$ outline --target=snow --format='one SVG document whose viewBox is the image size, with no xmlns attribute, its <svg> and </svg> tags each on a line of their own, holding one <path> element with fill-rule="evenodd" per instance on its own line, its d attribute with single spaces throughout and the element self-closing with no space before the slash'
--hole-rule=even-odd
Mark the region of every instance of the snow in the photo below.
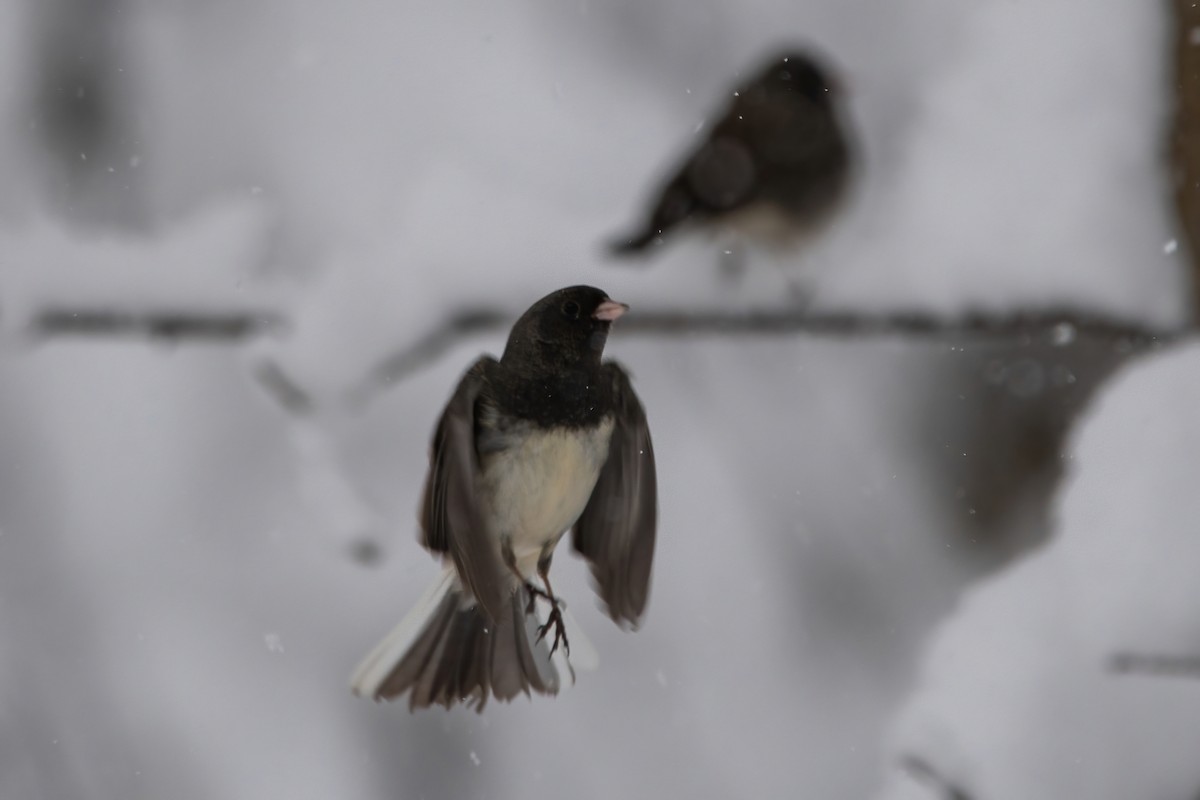
<svg viewBox="0 0 1200 800">
<path fill-rule="evenodd" d="M 484 305 L 516 315 L 551 288 L 587 281 L 640 309 L 780 306 L 789 302 L 780 274 L 755 260 L 737 288 L 718 278 L 714 245 L 698 237 L 674 242 L 648 268 L 611 267 L 601 245 L 626 226 L 737 74 L 784 40 L 810 41 L 844 70 L 866 171 L 842 224 L 794 269 L 818 274 L 817 307 L 960 312 L 1071 305 L 1167 326 L 1184 319 L 1183 248 L 1173 247 L 1160 176 L 1163 10 L 1142 0 L 814 2 L 682 0 L 573 4 L 230 2 L 207 3 L 122 3 L 109 17 L 120 52 L 95 68 L 116 80 L 117 124 L 70 174 L 83 176 L 71 192 L 30 111 L 42 32 L 63 25 L 64 4 L 0 3 L 0 561 L 0 797 L 664 797 L 796 796 L 921 797 L 921 782 L 893 773 L 893 754 L 914 749 L 965 786 L 1014 788 L 995 797 L 1141 796 L 1148 775 L 1186 796 L 1200 785 L 1175 759 L 1194 735 L 1188 682 L 1112 676 L 1097 667 L 1112 647 L 1186 653 L 1195 631 L 1183 578 L 1190 542 L 1164 564 L 1157 536 L 1183 535 L 1196 471 L 1147 469 L 1098 486 L 1125 454 L 1174 451 L 1188 441 L 1194 387 L 1169 353 L 1125 375 L 1088 424 L 1113 436 L 1081 437 L 1057 541 L 955 606 L 961 591 L 996 562 L 966 536 L 958 472 L 929 466 L 953 443 L 965 466 L 993 457 L 953 437 L 987 391 L 1025 402 L 1105 371 L 1075 370 L 1080 332 L 1056 331 L 1053 352 L 964 353 L 955 343 L 631 336 L 617 326 L 608 353 L 629 366 L 655 432 L 662 524 L 649 615 L 637 633 L 618 631 L 595 606 L 585 567 L 564 552 L 555 562 L 555 584 L 598 649 L 601 666 L 561 697 L 424 715 L 351 697 L 348 672 L 435 576 L 438 566 L 413 540 L 431 426 L 462 371 L 482 352 L 500 352 L 503 331 L 463 337 L 431 363 L 357 407 L 344 400 L 381 358 L 420 339 L 456 310 Z M 48 306 L 277 311 L 290 321 L 285 332 L 241 345 L 146 347 L 135 341 L 71 339 L 20 347 L 27 321 Z M 885 734 L 910 689 L 927 634 L 949 614 L 984 614 L 1003 650 L 936 643 L 889 749 Z M 310 409 L 284 409 L 254 374 L 273 363 L 315 401 Z M 1075 741 L 1028 735 L 1027 724 L 1059 712 Z M 1163 371 L 1133 402 L 1139 369 Z M 1123 539 L 1082 538 L 1122 526 Z"/>
<path fill-rule="evenodd" d="M 1071 449 L 1071 474 L 1056 501 L 1058 525 L 1049 545 L 967 593 L 953 617 L 935 634 L 925 657 L 919 689 L 900 716 L 892 747 L 897 759 L 914 754 L 935 765 L 939 774 L 975 797 L 1110 798 L 1192 796 L 1200 782 L 1194 744 L 1200 740 L 1200 682 L 1192 678 L 1118 673 L 1112 667 L 1115 656 L 1131 653 L 1147 656 L 1195 656 L 1200 638 L 1200 591 L 1192 567 L 1200 553 L 1194 527 L 1200 508 L 1194 480 L 1200 464 L 1200 423 L 1193 412 L 1200 402 L 1200 346 L 1192 342 L 1145 360 L 1121 374 L 1093 405 Z M 907 777 L 899 776 L 879 798 L 902 798 Z"/>
<path fill-rule="evenodd" d="M 916 283 L 915 301 L 953 310 L 965 304 L 993 308 L 1019 303 L 1035 306 L 1057 298 L 1160 318 L 1178 313 L 1177 259 L 1149 259 L 1171 236 L 1162 219 L 1165 167 L 1160 164 L 1166 58 L 1157 63 L 1145 57 L 1165 47 L 1164 19 L 1135 2 L 1109 0 L 1100 4 L 1004 2 L 977 4 L 964 18 L 941 70 L 920 87 L 921 114 L 894 182 L 888 187 L 895 196 L 879 202 L 885 231 L 874 237 L 873 261 L 892 260 L 889 288 L 910 298 L 902 284 Z M 1142 264 L 1166 284 L 1138 285 L 1137 271 L 1099 269 L 1101 263 Z M 854 297 L 876 276 L 855 272 Z M 1105 195 L 1139 199 L 1133 204 L 1096 202 Z M 1130 213 L 1135 204 L 1151 213 Z"/>
<path fill-rule="evenodd" d="M 127 233 L 96 230 L 78 231 L 63 222 L 44 217 L 29 220 L 19 227 L 0 228 L 0 275 L 5 289 L 0 304 L 5 328 L 18 335 L 36 313 L 49 307 L 130 311 L 159 310 L 196 312 L 245 310 L 268 311 L 279 308 L 285 294 L 280 287 L 262 286 L 255 276 L 266 248 L 268 212 L 260 205 L 246 200 L 209 205 L 176 222 L 152 239 Z"/>
</svg>

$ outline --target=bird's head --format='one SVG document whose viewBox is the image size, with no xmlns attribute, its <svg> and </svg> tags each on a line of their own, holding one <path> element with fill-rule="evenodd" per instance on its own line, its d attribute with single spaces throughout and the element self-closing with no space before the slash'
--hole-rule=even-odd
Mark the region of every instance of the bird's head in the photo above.
<svg viewBox="0 0 1200 800">
<path fill-rule="evenodd" d="M 828 106 L 837 100 L 840 94 L 840 87 L 834 76 L 810 54 L 799 51 L 785 51 L 773 57 L 759 75 L 755 83 L 774 92 L 797 93 L 817 105 Z"/>
<path fill-rule="evenodd" d="M 525 363 L 547 369 L 567 369 L 599 365 L 612 322 L 628 311 L 628 305 L 611 300 L 603 290 L 588 286 L 573 286 L 551 293 L 531 306 L 512 328 L 502 359 L 505 364 Z"/>
</svg>

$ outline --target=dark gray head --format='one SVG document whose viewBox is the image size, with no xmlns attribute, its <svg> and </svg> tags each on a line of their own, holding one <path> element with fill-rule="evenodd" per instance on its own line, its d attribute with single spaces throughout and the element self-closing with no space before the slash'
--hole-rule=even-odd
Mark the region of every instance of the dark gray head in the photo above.
<svg viewBox="0 0 1200 800">
<path fill-rule="evenodd" d="M 549 369 L 576 369 L 582 367 L 599 366 L 611 324 L 628 309 L 627 305 L 613 301 L 602 290 L 588 286 L 574 286 L 559 290 L 541 299 L 527 310 L 512 328 L 502 359 L 503 364 L 512 366 L 530 364 Z"/>
<path fill-rule="evenodd" d="M 751 85 L 761 86 L 773 93 L 778 92 L 798 93 L 816 105 L 830 106 L 838 98 L 838 86 L 832 76 L 812 55 L 799 51 L 786 51 L 777 54 L 767 62 Z"/>
</svg>

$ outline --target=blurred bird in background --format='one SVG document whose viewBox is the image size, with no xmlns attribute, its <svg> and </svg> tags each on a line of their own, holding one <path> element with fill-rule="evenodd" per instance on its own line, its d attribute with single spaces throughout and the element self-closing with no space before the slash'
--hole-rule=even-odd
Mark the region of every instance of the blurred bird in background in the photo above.
<svg viewBox="0 0 1200 800">
<path fill-rule="evenodd" d="M 609 245 L 613 254 L 620 257 L 645 256 L 676 230 L 701 226 L 762 246 L 776 253 L 788 252 L 824 229 L 844 203 L 855 158 L 840 112 L 839 86 L 828 69 L 810 54 L 797 50 L 775 55 L 740 88 L 701 143 L 684 160 L 656 194 L 643 223 L 636 232 Z"/>
<path fill-rule="evenodd" d="M 601 359 L 611 324 L 629 308 L 593 287 L 577 286 L 555 292 L 537 302 L 514 324 L 501 360 L 483 356 L 468 370 L 445 408 L 434 435 L 421 515 L 422 545 L 445 559 L 447 568 L 417 605 L 360 665 L 350 681 L 355 694 L 389 700 L 408 692 L 410 709 L 466 702 L 481 710 L 489 695 L 507 701 L 521 692 L 556 693 L 569 675 L 573 680 L 565 608 L 551 588 L 548 575 L 554 549 L 566 530 L 573 528 L 573 545 L 590 563 L 598 592 L 614 622 L 636 625 L 647 603 L 656 532 L 657 506 L 655 462 L 645 413 L 622 367 Z"/>
</svg>

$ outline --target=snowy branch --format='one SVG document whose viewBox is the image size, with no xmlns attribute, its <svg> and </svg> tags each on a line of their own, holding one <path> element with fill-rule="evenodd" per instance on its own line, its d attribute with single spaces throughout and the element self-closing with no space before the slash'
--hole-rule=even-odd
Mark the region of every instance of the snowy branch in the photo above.
<svg viewBox="0 0 1200 800">
<path fill-rule="evenodd" d="M 270 356 L 260 356 L 249 363 L 249 377 L 284 414 L 288 428 L 288 439 L 294 453 L 297 473 L 304 502 L 308 503 L 340 550 L 363 566 L 377 565 L 385 554 L 380 543 L 388 526 L 363 494 L 347 469 L 338 442 L 321 416 L 322 410 L 317 398 L 289 374 L 279 362 Z"/>
<path fill-rule="evenodd" d="M 901 757 L 901 767 L 915 779 L 938 791 L 942 800 L 971 800 L 971 795 L 944 777 L 927 761 L 919 756 L 910 754 Z"/>
<path fill-rule="evenodd" d="M 306 417 L 311 415 L 316 407 L 316 401 L 309 392 L 288 374 L 286 370 L 273 358 L 260 358 L 252 365 L 251 372 L 252 376 L 259 386 L 280 408 L 292 417 Z"/>
<path fill-rule="evenodd" d="M 954 318 L 927 312 L 808 311 L 797 309 L 727 311 L 655 309 L 640 310 L 620 322 L 619 334 L 665 337 L 703 335 L 732 336 L 771 336 L 804 335 L 848 340 L 889 337 L 961 343 L 965 340 L 988 344 L 1069 344 L 1077 340 L 1112 344 L 1120 352 L 1129 353 L 1170 342 L 1190 333 L 1190 329 L 1166 329 L 1099 314 L 1062 308 L 1004 314 L 972 312 Z M 132 311 L 57 307 L 42 311 L 32 319 L 29 329 L 38 338 L 83 337 L 123 337 L 176 342 L 194 341 L 239 344 L 258 336 L 287 330 L 289 320 L 273 310 L 213 311 L 167 310 Z M 350 394 L 351 402 L 361 405 L 388 386 L 400 382 L 430 364 L 459 340 L 481 334 L 505 332 L 517 315 L 509 309 L 469 308 L 450 313 L 439 326 L 382 359 Z M 307 413 L 309 398 L 273 365 L 259 364 L 258 380 L 291 413 Z"/>
<path fill-rule="evenodd" d="M 972 340 L 996 344 L 1048 342 L 1065 345 L 1078 339 L 1111 343 L 1114 347 L 1126 352 L 1170 342 L 1191 331 L 1176 329 L 1160 329 L 1140 323 L 1063 308 L 1007 314 L 969 313 L 955 318 L 924 312 L 805 311 L 792 309 L 732 311 L 678 310 L 637 310 L 619 322 L 620 335 L 679 336 L 703 335 L 756 336 L 808 335 L 844 339 L 892 337 L 951 341 Z M 398 383 L 433 361 L 458 340 L 475 334 L 504 332 L 516 317 L 513 313 L 495 309 L 467 309 L 450 315 L 439 327 L 380 361 L 351 396 L 360 403 L 390 384 Z"/>
<path fill-rule="evenodd" d="M 496 310 L 467 310 L 451 314 L 439 327 L 431 331 L 407 347 L 397 350 L 380 361 L 351 393 L 351 402 L 357 405 L 365 403 L 375 394 L 389 385 L 399 382 L 435 360 L 461 338 L 481 333 L 500 331 L 515 318 L 512 314 Z"/>
<path fill-rule="evenodd" d="M 1157 677 L 1200 678 L 1200 656 L 1192 655 L 1177 655 L 1145 654 L 1126 652 L 1114 655 L 1110 662 L 1110 669 L 1117 674 L 1126 675 L 1140 675 Z"/>
<path fill-rule="evenodd" d="M 177 342 L 187 340 L 236 343 L 266 333 L 278 331 L 287 327 L 284 318 L 273 311 L 208 311 L 168 310 L 139 312 L 89 308 L 50 308 L 37 314 L 29 324 L 30 333 L 39 338 L 74 337 L 126 337 Z"/>
</svg>

